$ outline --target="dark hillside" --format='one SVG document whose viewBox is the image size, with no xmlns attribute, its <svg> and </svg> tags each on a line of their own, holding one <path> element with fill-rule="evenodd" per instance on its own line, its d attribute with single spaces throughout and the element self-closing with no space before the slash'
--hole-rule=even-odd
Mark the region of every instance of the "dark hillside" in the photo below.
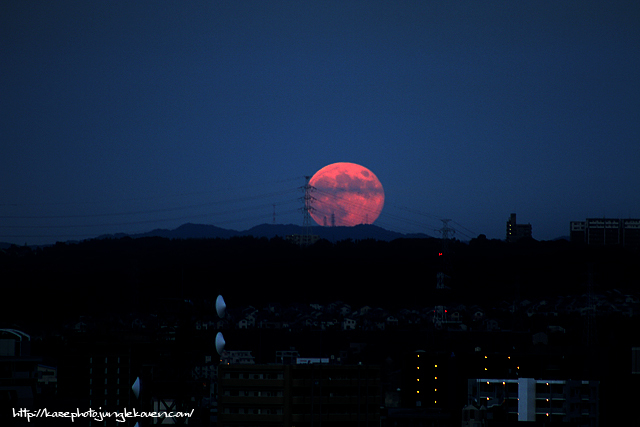
<svg viewBox="0 0 640 427">
<path fill-rule="evenodd" d="M 158 237 L 93 240 L 75 244 L 62 244 L 35 250 L 15 246 L 0 254 L 3 290 L 11 304 L 1 313 L 3 323 L 48 318 L 52 323 L 75 315 L 139 311 L 152 312 L 160 299 L 172 298 L 211 301 L 220 293 L 232 304 L 258 306 L 269 301 L 310 303 L 340 300 L 356 305 L 382 306 L 388 308 L 432 306 L 443 296 L 435 291 L 437 271 L 445 271 L 448 276 L 449 295 L 460 303 L 479 304 L 505 300 L 547 298 L 559 295 L 584 295 L 591 279 L 596 293 L 615 288 L 627 293 L 635 293 L 640 279 L 638 252 L 618 248 L 599 248 L 573 245 L 565 241 L 512 244 L 494 240 L 474 239 L 468 244 L 452 241 L 447 255 L 440 258 L 441 242 L 437 239 L 399 239 L 389 242 L 373 240 L 344 240 L 334 244 L 324 240 L 306 249 L 295 246 L 278 237 L 270 239 L 244 236 L 227 239 L 204 239 L 172 240 Z"/>
</svg>

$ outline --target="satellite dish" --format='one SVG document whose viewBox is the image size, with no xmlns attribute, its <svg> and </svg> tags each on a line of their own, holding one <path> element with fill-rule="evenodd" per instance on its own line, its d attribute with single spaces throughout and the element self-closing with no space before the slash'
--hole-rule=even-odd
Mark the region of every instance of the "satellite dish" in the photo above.
<svg viewBox="0 0 640 427">
<path fill-rule="evenodd" d="M 221 355 L 222 355 L 226 343 L 221 332 L 218 332 L 215 339 L 215 344 L 216 350 L 220 356 Z"/>
<path fill-rule="evenodd" d="M 132 389 L 136 398 L 140 397 L 139 396 L 140 390 L 140 381 L 139 377 L 137 377 L 132 387 Z"/>
<path fill-rule="evenodd" d="M 222 318 L 225 316 L 226 310 L 226 305 L 224 300 L 222 296 L 220 295 L 219 294 L 216 300 L 216 310 L 219 317 Z"/>
</svg>

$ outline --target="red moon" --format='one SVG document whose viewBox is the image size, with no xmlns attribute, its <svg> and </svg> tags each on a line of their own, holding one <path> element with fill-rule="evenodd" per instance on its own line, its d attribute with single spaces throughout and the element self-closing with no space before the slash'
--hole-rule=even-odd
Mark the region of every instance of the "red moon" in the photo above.
<svg viewBox="0 0 640 427">
<path fill-rule="evenodd" d="M 308 183 L 313 187 L 312 194 L 313 199 L 311 204 L 312 208 L 310 214 L 317 224 L 325 226 L 354 226 L 360 224 L 371 224 L 377 219 L 381 212 L 384 204 L 384 189 L 375 174 L 365 167 L 352 163 L 341 162 L 328 165 L 316 172 Z"/>
</svg>

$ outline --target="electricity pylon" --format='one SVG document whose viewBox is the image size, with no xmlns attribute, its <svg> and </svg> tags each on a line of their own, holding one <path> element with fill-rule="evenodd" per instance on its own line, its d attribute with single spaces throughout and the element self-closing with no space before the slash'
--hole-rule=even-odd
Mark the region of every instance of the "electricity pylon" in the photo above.
<svg viewBox="0 0 640 427">
<path fill-rule="evenodd" d="M 441 259 L 441 266 L 442 270 L 447 270 L 449 266 L 448 242 L 450 237 L 456 232 L 453 228 L 448 227 L 448 222 L 452 220 L 448 219 L 442 219 L 443 227 L 436 231 L 440 231 L 442 236 L 442 248 L 439 256 Z M 449 277 L 442 271 L 437 274 L 437 282 L 436 289 L 445 289 L 446 287 L 444 283 L 445 278 Z"/>
<path fill-rule="evenodd" d="M 303 188 L 304 188 L 305 194 L 303 200 L 304 200 L 303 217 L 303 235 L 301 241 L 301 245 L 307 245 L 310 243 L 311 229 L 311 211 L 313 210 L 312 203 L 314 199 L 311 195 L 311 192 L 316 189 L 312 186 L 311 186 L 309 182 L 311 178 L 310 176 L 305 176 L 306 182 Z"/>
</svg>

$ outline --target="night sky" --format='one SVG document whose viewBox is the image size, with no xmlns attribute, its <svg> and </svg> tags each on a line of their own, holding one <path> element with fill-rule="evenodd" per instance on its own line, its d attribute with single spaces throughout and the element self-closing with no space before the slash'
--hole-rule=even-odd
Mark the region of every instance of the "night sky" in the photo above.
<svg viewBox="0 0 640 427">
<path fill-rule="evenodd" d="M 393 231 L 437 234 L 442 218 L 449 218 L 462 241 L 484 233 L 490 238 L 505 239 L 505 222 L 513 211 L 521 223 L 532 223 L 534 239 L 546 240 L 569 234 L 569 221 L 595 217 L 640 218 L 640 4 L 637 0 L 373 1 L 128 1 L 8 1 L 0 5 L 0 242 L 37 244 L 89 238 L 105 233 L 148 231 L 157 228 L 174 228 L 188 221 L 239 230 L 274 221 L 283 224 L 302 224 L 304 177 L 333 162 L 355 162 L 373 171 L 384 185 L 385 207 L 375 224 Z"/>
</svg>

